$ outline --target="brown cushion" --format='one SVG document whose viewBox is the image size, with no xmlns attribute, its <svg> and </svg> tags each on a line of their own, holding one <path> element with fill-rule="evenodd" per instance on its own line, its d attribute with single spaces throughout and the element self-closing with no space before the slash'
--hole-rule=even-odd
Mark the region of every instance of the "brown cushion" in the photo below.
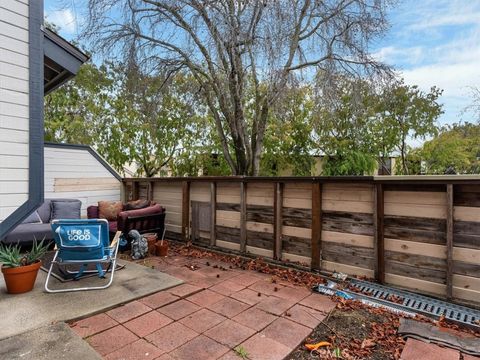
<svg viewBox="0 0 480 360">
<path fill-rule="evenodd" d="M 150 206 L 150 203 L 152 203 L 148 200 L 137 200 L 133 201 L 130 201 L 126 203 L 123 209 L 125 211 L 140 209 L 146 208 L 146 207 Z"/>
<path fill-rule="evenodd" d="M 128 217 L 132 217 L 149 215 L 153 214 L 162 213 L 166 210 L 163 207 L 158 204 L 156 204 L 156 205 L 141 209 L 125 211 L 123 211 L 119 214 L 118 219 L 118 223 L 117 225 L 119 230 L 123 231 L 125 222 Z"/>
<path fill-rule="evenodd" d="M 98 201 L 98 206 L 99 218 L 106 219 L 109 221 L 116 221 L 117 219 L 118 214 L 123 210 L 123 206 L 122 202 L 118 201 L 119 202 L 109 201 Z"/>
</svg>

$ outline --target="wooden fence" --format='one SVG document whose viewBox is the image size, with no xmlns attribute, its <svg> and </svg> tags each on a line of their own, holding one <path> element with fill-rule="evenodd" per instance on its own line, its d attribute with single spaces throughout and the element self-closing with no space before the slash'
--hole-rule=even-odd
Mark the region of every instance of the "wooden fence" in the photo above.
<svg viewBox="0 0 480 360">
<path fill-rule="evenodd" d="M 275 177 L 261 178 L 239 177 L 161 178 L 144 178 L 124 179 L 124 199 L 153 199 L 167 208 L 167 237 L 179 240 L 191 239 L 194 244 L 256 255 L 277 260 L 297 261 L 309 265 L 313 270 L 338 271 L 353 275 L 364 275 L 377 281 L 452 300 L 480 304 L 480 176 L 439 176 L 405 177 Z"/>
</svg>

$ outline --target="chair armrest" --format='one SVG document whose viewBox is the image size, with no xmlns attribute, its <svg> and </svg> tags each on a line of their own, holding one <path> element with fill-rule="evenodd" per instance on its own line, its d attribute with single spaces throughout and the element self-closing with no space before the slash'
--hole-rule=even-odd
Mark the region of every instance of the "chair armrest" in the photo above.
<svg viewBox="0 0 480 360">
<path fill-rule="evenodd" d="M 121 231 L 117 231 L 114 238 L 111 243 L 110 246 L 112 248 L 116 247 L 117 242 L 119 241 L 120 237 L 122 234 L 122 232 Z"/>
</svg>

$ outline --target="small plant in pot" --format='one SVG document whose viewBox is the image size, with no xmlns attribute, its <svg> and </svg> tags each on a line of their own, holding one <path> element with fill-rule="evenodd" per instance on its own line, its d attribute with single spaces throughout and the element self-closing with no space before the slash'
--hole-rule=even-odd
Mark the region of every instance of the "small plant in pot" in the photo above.
<svg viewBox="0 0 480 360">
<path fill-rule="evenodd" d="M 41 259 L 48 249 L 48 244 L 45 244 L 43 240 L 39 243 L 35 240 L 30 251 L 22 254 L 21 249 L 19 245 L 0 245 L 0 263 L 2 263 L 1 269 L 4 276 L 8 294 L 17 294 L 27 292 L 32 290 L 41 264 Z"/>
</svg>

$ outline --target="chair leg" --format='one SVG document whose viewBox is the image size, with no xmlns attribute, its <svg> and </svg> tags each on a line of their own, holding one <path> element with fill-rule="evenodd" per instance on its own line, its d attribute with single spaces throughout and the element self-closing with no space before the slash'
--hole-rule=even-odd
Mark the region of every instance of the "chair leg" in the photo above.
<svg viewBox="0 0 480 360">
<path fill-rule="evenodd" d="M 56 259 L 58 254 L 58 249 L 55 253 L 54 257 L 51 262 L 47 275 L 44 288 L 46 289 L 44 290 L 50 293 L 56 292 L 56 291 L 49 288 L 48 289 L 48 284 L 54 264 L 56 263 Z"/>
</svg>

